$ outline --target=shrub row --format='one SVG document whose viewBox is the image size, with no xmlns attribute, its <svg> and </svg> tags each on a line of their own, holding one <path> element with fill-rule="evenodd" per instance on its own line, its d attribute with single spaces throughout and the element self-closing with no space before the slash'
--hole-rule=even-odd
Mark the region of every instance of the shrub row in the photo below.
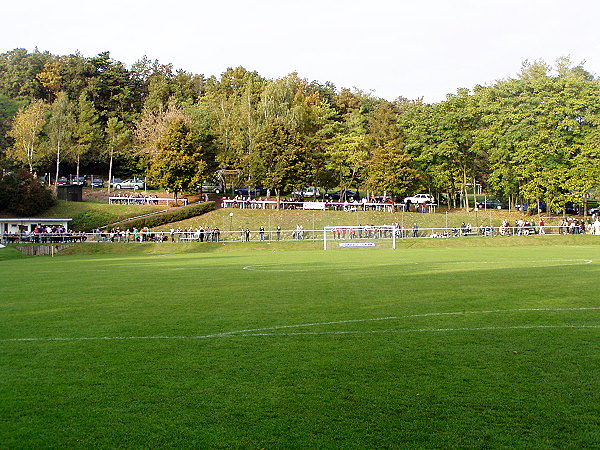
<svg viewBox="0 0 600 450">
<path fill-rule="evenodd" d="M 215 202 L 205 202 L 175 209 L 135 219 L 128 220 L 117 225 L 121 228 L 141 228 L 145 227 L 152 228 L 174 222 L 177 222 L 197 216 L 202 215 L 215 209 Z"/>
</svg>

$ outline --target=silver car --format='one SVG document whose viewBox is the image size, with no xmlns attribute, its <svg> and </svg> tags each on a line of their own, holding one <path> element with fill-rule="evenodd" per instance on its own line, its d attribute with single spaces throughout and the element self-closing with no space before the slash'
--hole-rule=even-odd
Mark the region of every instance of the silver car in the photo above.
<svg viewBox="0 0 600 450">
<path fill-rule="evenodd" d="M 145 187 L 145 181 L 144 181 L 140 179 L 132 178 L 133 179 L 128 179 L 118 183 L 116 181 L 114 184 L 114 188 L 117 189 L 132 189 L 137 190 L 146 188 Z"/>
</svg>

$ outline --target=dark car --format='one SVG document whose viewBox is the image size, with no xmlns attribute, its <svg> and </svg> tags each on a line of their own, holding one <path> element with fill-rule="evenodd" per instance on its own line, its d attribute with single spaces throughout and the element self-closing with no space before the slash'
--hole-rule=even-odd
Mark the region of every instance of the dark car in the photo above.
<svg viewBox="0 0 600 450">
<path fill-rule="evenodd" d="M 68 178 L 66 177 L 59 177 L 57 181 L 57 185 L 61 185 L 61 186 L 65 185 L 69 185 L 70 184 Z"/>
<path fill-rule="evenodd" d="M 212 193 L 219 194 L 224 191 L 223 187 L 220 183 L 216 182 L 206 181 L 208 182 L 204 182 L 196 187 L 197 192 L 202 193 Z"/>
<path fill-rule="evenodd" d="M 80 176 L 76 177 L 73 177 L 72 180 L 71 184 L 76 185 L 85 186 L 87 185 L 85 176 Z"/>
<path fill-rule="evenodd" d="M 576 215 L 580 214 L 580 212 L 579 207 L 571 202 L 569 202 L 565 204 L 564 209 L 564 213 L 570 215 Z"/>
<path fill-rule="evenodd" d="M 485 201 L 481 202 L 477 202 L 477 207 L 481 209 L 501 209 L 505 207 L 505 205 L 502 201 L 494 199 L 485 199 Z"/>
<path fill-rule="evenodd" d="M 104 187 L 103 180 L 104 179 L 98 178 L 94 178 L 96 179 L 92 179 L 91 186 L 93 188 L 100 188 Z"/>
<path fill-rule="evenodd" d="M 360 200 L 360 193 L 349 190 L 344 191 L 339 191 L 332 193 L 325 194 L 325 198 L 329 200 L 338 201 L 349 201 Z M 345 198 L 344 196 L 345 193 Z"/>
<path fill-rule="evenodd" d="M 234 194 L 236 195 L 249 196 L 247 195 L 254 196 L 262 196 L 267 194 L 267 190 L 261 187 L 253 187 L 255 188 L 247 187 L 242 187 L 244 188 L 239 188 L 234 190 Z"/>
<path fill-rule="evenodd" d="M 600 206 L 599 206 L 588 209 L 588 214 L 590 215 L 599 215 L 600 213 Z"/>
</svg>

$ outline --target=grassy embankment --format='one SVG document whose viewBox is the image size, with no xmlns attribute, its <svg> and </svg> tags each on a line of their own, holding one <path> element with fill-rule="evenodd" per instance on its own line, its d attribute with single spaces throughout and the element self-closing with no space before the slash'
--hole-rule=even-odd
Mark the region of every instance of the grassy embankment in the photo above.
<svg viewBox="0 0 600 450">
<path fill-rule="evenodd" d="M 466 213 L 462 210 L 453 210 L 447 213 L 443 210 L 433 214 L 362 211 L 353 212 L 256 209 L 220 208 L 204 215 L 156 228 L 155 231 L 167 231 L 171 228 L 195 229 L 201 226 L 217 227 L 224 231 L 236 231 L 243 227 L 258 231 L 260 226 L 273 230 L 279 225 L 284 230 L 292 230 L 301 224 L 305 230 L 315 229 L 319 230 L 328 225 L 390 224 L 396 222 L 410 228 L 415 221 L 420 228 L 437 227 L 459 227 L 462 222 L 469 223 L 473 226 L 488 225 L 499 226 L 504 218 L 513 223 L 520 218 L 539 221 L 539 216 L 528 216 L 518 212 L 509 212 L 505 210 L 492 210 Z M 166 209 L 164 205 L 155 206 L 149 205 L 110 205 L 102 201 L 69 202 L 59 201 L 56 206 L 42 214 L 43 217 L 74 218 L 70 226 L 77 231 L 90 231 L 95 228 L 105 226 L 124 219 Z M 561 218 L 546 219 L 546 225 L 556 224 Z"/>
</svg>

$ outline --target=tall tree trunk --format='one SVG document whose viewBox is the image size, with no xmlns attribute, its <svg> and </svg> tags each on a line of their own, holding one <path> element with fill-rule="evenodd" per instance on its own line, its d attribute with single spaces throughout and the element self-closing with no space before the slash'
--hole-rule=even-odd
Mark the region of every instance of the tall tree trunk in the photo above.
<svg viewBox="0 0 600 450">
<path fill-rule="evenodd" d="M 60 159 L 60 141 L 59 139 L 57 146 L 57 154 L 56 169 L 56 173 L 55 186 L 57 190 L 58 184 L 59 173 Z"/>
<path fill-rule="evenodd" d="M 463 189 L 462 189 L 464 197 L 464 201 L 466 213 L 470 213 L 468 197 L 467 182 L 467 176 L 466 169 L 463 169 Z"/>
<path fill-rule="evenodd" d="M 109 164 L 108 183 L 108 190 L 107 192 L 110 197 L 111 187 L 112 174 L 113 158 L 113 150 L 111 147 L 110 151 Z"/>
</svg>

